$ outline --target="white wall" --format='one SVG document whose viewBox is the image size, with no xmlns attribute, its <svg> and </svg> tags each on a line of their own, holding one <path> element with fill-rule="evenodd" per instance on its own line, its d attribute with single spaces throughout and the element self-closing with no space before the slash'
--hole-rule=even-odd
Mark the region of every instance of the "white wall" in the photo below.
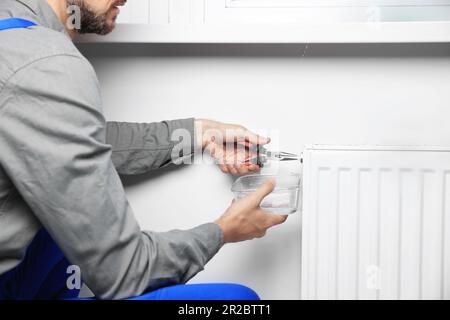
<svg viewBox="0 0 450 320">
<path fill-rule="evenodd" d="M 280 131 L 280 148 L 286 151 L 300 152 L 305 144 L 362 144 L 450 146 L 450 45 L 311 45 L 303 58 L 304 47 L 299 45 L 254 45 L 250 46 L 220 45 L 100 45 L 88 44 L 80 47 L 96 68 L 102 87 L 107 120 L 134 121 L 140 122 L 196 116 L 240 123 L 259 130 L 275 129 Z M 143 228 L 163 231 L 174 228 L 189 228 L 202 223 L 215 220 L 226 208 L 232 197 L 230 190 L 232 178 L 224 175 L 212 166 L 191 166 L 184 168 L 170 169 L 140 177 L 124 179 L 131 204 Z M 263 239 L 244 243 L 225 246 L 221 251 L 192 282 L 238 282 L 252 287 L 265 299 L 300 299 L 300 214 L 295 214 L 283 225 L 274 229 Z"/>
</svg>

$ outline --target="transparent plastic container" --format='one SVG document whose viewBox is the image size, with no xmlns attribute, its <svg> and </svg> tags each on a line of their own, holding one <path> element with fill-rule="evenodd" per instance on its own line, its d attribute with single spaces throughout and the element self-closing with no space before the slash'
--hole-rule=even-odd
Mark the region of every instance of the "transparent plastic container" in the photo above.
<svg viewBox="0 0 450 320">
<path fill-rule="evenodd" d="M 243 198 L 253 192 L 260 187 L 263 183 L 269 179 L 275 179 L 276 185 L 274 191 L 264 198 L 261 204 L 263 209 L 275 214 L 285 215 L 295 213 L 299 207 L 299 196 L 300 192 L 301 176 L 297 174 L 277 175 L 266 175 L 255 174 L 239 177 L 234 183 L 231 189 L 235 196 L 236 200 Z"/>
</svg>

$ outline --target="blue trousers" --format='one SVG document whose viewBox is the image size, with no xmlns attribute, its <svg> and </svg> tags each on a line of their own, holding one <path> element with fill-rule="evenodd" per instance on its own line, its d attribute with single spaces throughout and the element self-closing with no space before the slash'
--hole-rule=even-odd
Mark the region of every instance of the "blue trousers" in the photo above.
<svg viewBox="0 0 450 320">
<path fill-rule="evenodd" d="M 0 300 L 29 300 L 38 299 L 42 300 L 57 299 L 78 299 L 79 289 L 68 289 L 66 282 L 68 277 L 67 268 L 71 265 L 57 245 L 43 228 L 36 236 L 28 248 L 24 260 L 15 268 L 0 276 Z M 190 285 L 177 285 L 156 290 L 130 299 L 131 300 L 259 300 L 258 295 L 252 290 L 244 286 L 235 284 L 194 284 Z"/>
</svg>

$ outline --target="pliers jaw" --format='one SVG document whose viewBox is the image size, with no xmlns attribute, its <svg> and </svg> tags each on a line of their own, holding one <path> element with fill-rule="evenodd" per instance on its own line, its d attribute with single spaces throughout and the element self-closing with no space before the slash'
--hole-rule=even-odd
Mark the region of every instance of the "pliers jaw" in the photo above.
<svg viewBox="0 0 450 320">
<path fill-rule="evenodd" d="M 263 146 L 259 146 L 254 147 L 253 151 L 256 153 L 256 157 L 248 159 L 245 163 L 252 163 L 257 165 L 262 168 L 269 161 L 267 160 L 286 161 L 301 161 L 301 157 L 297 155 L 292 153 L 282 152 L 273 152 L 268 150 Z"/>
<path fill-rule="evenodd" d="M 268 159 L 268 158 L 266 155 L 258 153 L 255 157 L 247 159 L 244 163 L 250 163 L 259 166 L 260 168 L 264 167 L 265 163 L 267 163 Z"/>
</svg>

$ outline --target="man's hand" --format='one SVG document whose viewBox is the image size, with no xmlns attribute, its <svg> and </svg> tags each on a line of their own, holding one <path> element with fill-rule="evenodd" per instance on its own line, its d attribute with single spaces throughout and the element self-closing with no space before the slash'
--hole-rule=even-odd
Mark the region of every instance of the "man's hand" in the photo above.
<svg viewBox="0 0 450 320">
<path fill-rule="evenodd" d="M 221 227 L 224 235 L 224 243 L 231 243 L 254 239 L 263 237 L 268 229 L 273 226 L 286 222 L 287 216 L 276 215 L 267 212 L 260 208 L 260 204 L 265 197 L 274 190 L 275 184 L 275 180 L 269 180 L 256 191 L 248 196 L 237 201 L 233 201 L 232 205 L 227 210 L 222 217 L 215 222 Z"/>
<path fill-rule="evenodd" d="M 225 173 L 230 173 L 234 175 L 242 175 L 259 171 L 260 167 L 254 163 L 247 161 L 257 156 L 254 150 L 258 145 L 264 145 L 270 142 L 269 138 L 262 137 L 248 130 L 244 126 L 222 123 L 210 120 L 200 119 L 196 119 L 197 143 L 202 146 L 202 149 L 208 151 L 211 156 L 216 160 L 221 170 Z"/>
</svg>

